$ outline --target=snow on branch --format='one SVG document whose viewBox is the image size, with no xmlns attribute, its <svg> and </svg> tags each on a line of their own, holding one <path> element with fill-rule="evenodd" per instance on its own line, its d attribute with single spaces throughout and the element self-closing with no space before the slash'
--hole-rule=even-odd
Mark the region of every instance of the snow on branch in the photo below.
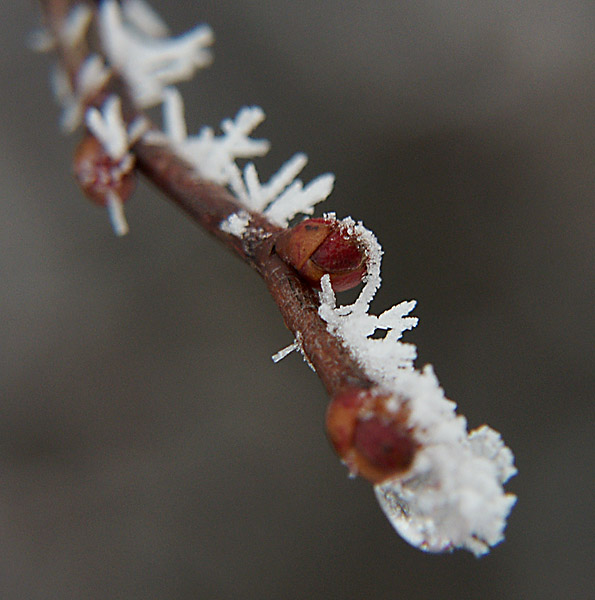
<svg viewBox="0 0 595 600">
<path fill-rule="evenodd" d="M 315 205 L 326 198 L 332 190 L 335 176 L 329 174 L 321 175 L 305 186 L 297 176 L 308 162 L 305 154 L 299 153 L 286 162 L 267 184 L 261 184 L 254 163 L 250 162 L 245 166 L 243 174 L 236 163 L 237 159 L 250 159 L 266 154 L 270 146 L 269 141 L 250 137 L 255 128 L 264 120 L 264 113 L 260 107 L 243 107 L 233 119 L 225 119 L 221 125 L 222 135 L 216 135 L 212 128 L 204 126 L 196 136 L 188 136 L 182 98 L 177 89 L 170 87 L 163 91 L 163 118 L 165 135 L 151 131 L 145 138 L 150 143 L 169 143 L 175 152 L 193 166 L 199 176 L 222 185 L 227 185 L 248 210 L 264 213 L 271 222 L 279 226 L 286 227 L 289 221 L 298 214 L 312 214 Z M 247 229 L 247 220 L 243 229 L 226 222 L 221 226 L 225 230 L 240 235 Z M 239 221 L 233 216 L 236 225 Z"/>
<path fill-rule="evenodd" d="M 124 213 L 123 204 L 126 199 L 122 193 L 126 188 L 120 184 L 130 175 L 134 165 L 134 157 L 129 151 L 131 146 L 143 135 L 148 125 L 143 117 L 139 117 L 127 128 L 122 115 L 121 100 L 117 95 L 111 95 L 105 101 L 100 110 L 92 107 L 87 110 L 85 117 L 87 127 L 103 148 L 110 160 L 103 160 L 99 157 L 92 168 L 87 168 L 78 174 L 83 186 L 87 185 L 98 192 L 102 202 L 106 205 L 112 226 L 116 235 L 121 236 L 129 232 L 129 228 Z"/>
<path fill-rule="evenodd" d="M 317 316 L 313 289 L 297 278 L 296 289 L 302 284 L 301 294 L 282 286 L 299 275 L 270 245 L 264 262 L 257 265 L 275 297 L 287 323 L 297 321 L 310 310 L 316 319 L 303 328 L 288 324 L 296 337 L 293 345 L 274 356 L 279 359 L 292 349 L 299 349 L 307 359 L 328 370 L 345 368 L 350 376 L 322 378 L 332 396 L 339 387 L 332 382 L 359 382 L 354 392 L 367 394 L 370 401 L 356 417 L 364 422 L 373 415 L 366 412 L 381 397 L 385 418 L 405 427 L 406 436 L 413 436 L 411 462 L 382 479 L 374 479 L 376 496 L 392 525 L 408 542 L 426 551 L 441 552 L 463 547 L 480 556 L 503 538 L 506 519 L 517 498 L 503 490 L 503 484 L 516 473 L 512 454 L 495 431 L 485 425 L 468 433 L 465 417 L 455 414 L 456 405 L 446 398 L 431 366 L 415 370 L 416 346 L 402 341 L 402 334 L 416 326 L 417 318 L 410 316 L 416 301 L 404 301 L 378 315 L 370 314 L 370 305 L 381 283 L 380 270 L 382 251 L 374 234 L 348 217 L 340 223 L 347 236 L 355 236 L 365 253 L 366 272 L 360 294 L 352 304 L 339 306 L 328 274 L 322 276 Z M 169 38 L 167 27 L 143 0 L 103 0 L 98 10 L 100 39 L 110 65 L 128 84 L 138 109 L 163 102 L 164 133 L 144 132 L 142 123 L 127 128 L 122 118 L 120 99 L 114 96 L 106 100 L 101 110 L 89 109 L 86 114 L 87 125 L 116 166 L 105 175 L 109 182 L 132 170 L 130 145 L 144 133 L 136 152 L 148 162 L 155 147 L 183 159 L 184 178 L 175 177 L 152 164 L 155 179 L 171 177 L 173 184 L 186 185 L 180 204 L 187 208 L 193 202 L 211 202 L 219 229 L 241 238 L 250 228 L 251 213 L 263 213 L 258 218 L 272 244 L 288 232 L 279 232 L 298 214 L 308 215 L 332 192 L 334 176 L 324 173 L 305 186 L 298 177 L 307 162 L 305 154 L 297 153 L 266 183 L 261 183 L 254 162 L 248 162 L 242 170 L 236 160 L 260 157 L 269 150 L 269 141 L 250 137 L 265 115 L 259 107 L 243 107 L 234 118 L 222 121 L 220 135 L 204 126 L 196 136 L 188 135 L 182 98 L 172 84 L 190 78 L 197 69 L 210 63 L 211 29 L 202 25 L 177 38 Z M 64 107 L 63 127 L 70 131 L 81 121 L 86 101 L 108 80 L 110 73 L 100 56 L 91 55 L 81 64 L 73 85 L 62 70 L 54 78 L 56 95 Z M 244 207 L 236 210 L 237 202 L 225 201 L 225 210 L 216 213 L 217 200 L 193 197 L 195 176 L 228 187 Z M 85 8 L 73 10 L 55 42 L 67 48 L 86 34 L 90 17 Z M 112 217 L 116 230 L 126 227 L 119 198 L 113 198 Z M 333 353 L 333 360 L 324 362 L 326 352 Z M 50 42 L 42 35 L 38 41 L 41 46 Z M 243 244 L 234 245 L 235 251 L 244 252 Z M 262 260 L 253 253 L 247 261 Z"/>
<path fill-rule="evenodd" d="M 516 500 L 514 495 L 505 493 L 502 486 L 516 472 L 512 453 L 503 443 L 498 433 L 486 426 L 467 433 L 465 418 L 456 414 L 456 405 L 445 397 L 431 366 L 426 366 L 421 372 L 414 369 L 416 346 L 401 341 L 402 334 L 417 324 L 417 318 L 407 316 L 415 306 L 415 301 L 402 302 L 378 315 L 369 314 L 369 305 L 380 284 L 380 266 L 381 250 L 374 236 L 360 224 L 351 224 L 365 242 L 369 256 L 374 265 L 358 298 L 353 304 L 338 307 L 328 274 L 323 277 L 319 315 L 327 322 L 329 331 L 340 338 L 347 349 L 380 388 L 392 392 L 394 413 L 406 406 L 408 416 L 407 425 L 419 447 L 412 465 L 404 474 L 385 480 L 375 486 L 376 496 L 389 520 L 401 536 L 413 545 L 427 551 L 441 552 L 463 547 L 480 556 L 502 540 L 507 517 Z M 374 334 L 381 329 L 387 333 L 384 337 L 374 338 Z"/>
</svg>

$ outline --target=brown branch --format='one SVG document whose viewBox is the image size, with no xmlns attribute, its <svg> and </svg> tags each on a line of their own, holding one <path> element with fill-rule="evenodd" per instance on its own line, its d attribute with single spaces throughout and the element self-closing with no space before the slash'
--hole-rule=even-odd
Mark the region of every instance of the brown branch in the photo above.
<svg viewBox="0 0 595 600">
<path fill-rule="evenodd" d="M 131 150 L 136 159 L 136 167 L 192 220 L 218 239 L 253 268 L 262 276 L 290 331 L 300 342 L 305 355 L 315 369 L 332 398 L 348 390 L 368 390 L 373 384 L 337 338 L 328 332 L 326 324 L 318 314 L 319 301 L 317 293 L 287 264 L 274 251 L 274 239 L 284 230 L 271 223 L 260 213 L 251 213 L 250 232 L 241 239 L 221 230 L 220 225 L 229 215 L 245 209 L 225 188 L 197 178 L 196 172 L 167 146 L 150 144 L 141 139 Z M 63 67 L 73 83 L 87 52 L 86 48 L 71 48 L 61 43 L 59 32 L 70 5 L 76 3 L 68 0 L 41 0 L 46 22 L 57 41 L 57 55 Z M 122 97 L 124 119 L 130 124 L 140 113 L 131 101 L 124 81 L 115 74 L 96 97 L 85 99 L 87 106 L 99 106 L 109 92 L 115 91 Z"/>
</svg>

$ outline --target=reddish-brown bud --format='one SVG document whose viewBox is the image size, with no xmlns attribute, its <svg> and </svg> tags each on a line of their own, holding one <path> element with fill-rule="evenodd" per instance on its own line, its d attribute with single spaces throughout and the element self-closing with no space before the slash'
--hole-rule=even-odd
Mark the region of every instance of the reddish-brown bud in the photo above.
<svg viewBox="0 0 595 600">
<path fill-rule="evenodd" d="M 320 281 L 325 274 L 330 275 L 331 285 L 336 292 L 350 289 L 358 285 L 366 273 L 365 250 L 354 234 L 341 225 L 340 221 L 327 218 L 315 218 L 306 220 L 280 234 L 275 244 L 276 251 L 283 260 L 290 265 L 312 286 L 320 288 Z"/>
<path fill-rule="evenodd" d="M 75 151 L 74 160 L 74 176 L 84 192 L 92 202 L 106 207 L 112 198 L 117 197 L 121 203 L 125 201 L 133 194 L 135 186 L 135 177 L 133 169 L 133 157 L 127 154 L 121 160 L 114 160 L 105 150 L 100 142 L 92 134 L 86 134 Z"/>
<path fill-rule="evenodd" d="M 374 390 L 352 390 L 336 396 L 329 405 L 326 418 L 327 433 L 335 449 L 352 474 L 361 476 L 374 483 L 378 483 L 396 474 L 404 472 L 411 465 L 418 445 L 413 437 L 411 429 L 407 426 L 408 410 L 405 402 L 398 402 L 391 394 Z"/>
</svg>

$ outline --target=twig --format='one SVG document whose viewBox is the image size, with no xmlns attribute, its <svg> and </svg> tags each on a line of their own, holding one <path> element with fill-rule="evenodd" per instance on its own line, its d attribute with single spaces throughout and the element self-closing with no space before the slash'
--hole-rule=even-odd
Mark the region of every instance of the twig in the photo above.
<svg viewBox="0 0 595 600">
<path fill-rule="evenodd" d="M 331 443 L 351 473 L 361 475 L 373 483 L 378 500 L 395 529 L 415 547 L 439 553 L 461 546 L 480 556 L 502 540 L 506 518 L 516 498 L 503 490 L 503 484 L 516 472 L 512 454 L 497 432 L 485 425 L 468 433 L 465 419 L 456 415 L 454 403 L 446 399 L 431 366 L 415 370 L 416 346 L 401 342 L 401 334 L 416 325 L 418 319 L 408 316 L 416 302 L 401 302 L 377 316 L 367 311 L 380 282 L 381 249 L 373 233 L 348 217 L 340 221 L 329 215 L 304 221 L 291 228 L 284 227 L 295 214 L 311 214 L 315 203 L 327 197 L 334 177 L 324 174 L 305 186 L 295 177 L 306 162 L 305 155 L 296 155 L 266 184 L 261 184 L 252 163 L 241 173 L 234 159 L 262 155 L 268 142 L 247 137 L 264 116 L 258 107 L 241 110 L 235 120 L 222 123 L 223 135 L 217 139 L 208 127 L 192 138 L 187 136 L 181 97 L 169 84 L 184 78 L 210 59 L 203 46 L 211 41 L 210 29 L 202 27 L 173 40 L 161 39 L 165 26 L 140 2 L 89 2 L 66 0 L 40 0 L 64 74 L 59 89 L 67 108 L 63 124 L 71 130 L 85 117 L 88 130 L 75 155 L 75 174 L 88 197 L 108 208 L 118 235 L 128 230 L 121 205 L 133 192 L 135 171 L 140 171 L 192 220 L 216 238 L 262 276 L 296 342 L 287 348 L 299 349 L 321 379 L 331 399 L 326 424 Z M 159 102 L 164 104 L 166 135 L 150 123 L 140 108 Z M 354 304 L 337 306 L 334 292 L 354 286 L 363 279 L 364 285 Z M 94 56 L 87 44 L 86 27 L 93 16 L 98 17 L 99 35 L 93 42 Z M 126 8 L 137 11 L 127 17 L 140 32 L 128 30 L 121 14 Z M 103 56 L 111 59 L 111 71 L 105 68 Z M 227 183 L 234 195 L 217 183 Z"/>
<path fill-rule="evenodd" d="M 348 389 L 369 389 L 373 384 L 337 338 L 328 332 L 327 325 L 318 314 L 320 302 L 317 294 L 298 276 L 294 270 L 276 255 L 273 248 L 275 238 L 283 229 L 270 222 L 263 214 L 248 211 L 223 187 L 198 178 L 196 172 L 165 144 L 158 145 L 147 143 L 142 138 L 131 148 L 138 169 L 194 222 L 215 237 L 240 257 L 262 276 L 289 329 L 295 338 L 299 338 L 303 352 L 321 379 L 328 393 L 332 397 Z M 77 4 L 71 0 L 41 0 L 46 21 L 57 42 L 57 54 L 69 77 L 74 81 L 86 55 L 79 46 L 74 47 L 63 44 L 59 32 L 71 5 Z M 84 100 L 86 107 L 99 107 L 110 92 L 116 91 L 122 99 L 123 118 L 129 126 L 141 113 L 132 102 L 124 80 L 115 73 L 103 88 L 91 97 Z M 248 212 L 251 218 L 251 229 L 258 232 L 241 239 L 222 230 L 219 225 L 232 214 L 242 210 Z"/>
</svg>

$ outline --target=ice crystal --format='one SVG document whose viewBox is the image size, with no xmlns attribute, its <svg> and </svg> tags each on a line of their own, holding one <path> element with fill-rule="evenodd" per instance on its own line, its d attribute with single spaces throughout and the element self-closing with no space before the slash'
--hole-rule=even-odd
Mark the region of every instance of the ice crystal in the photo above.
<svg viewBox="0 0 595 600">
<path fill-rule="evenodd" d="M 333 188 L 335 177 L 331 174 L 320 175 L 304 187 L 302 181 L 296 178 L 308 161 L 304 154 L 298 153 L 283 165 L 279 171 L 265 184 L 260 183 L 256 169 L 253 163 L 248 163 L 244 169 L 243 179 L 237 164 L 232 166 L 231 171 L 230 185 L 232 190 L 243 203 L 252 210 L 263 212 L 271 222 L 282 227 L 286 227 L 291 219 L 298 214 L 311 215 L 314 211 L 314 206 L 327 198 Z"/>
<path fill-rule="evenodd" d="M 166 24 L 150 5 L 142 0 L 124 0 L 121 4 L 124 19 L 140 32 L 150 37 L 165 37 L 170 34 L 168 26 Z"/>
<path fill-rule="evenodd" d="M 99 141 L 113 162 L 112 175 L 115 180 L 121 178 L 132 169 L 134 160 L 129 151 L 131 145 L 145 132 L 147 125 L 143 118 L 136 119 L 127 129 L 122 114 L 120 97 L 112 95 L 105 100 L 102 106 L 101 111 L 93 107 L 88 109 L 85 116 L 87 127 Z M 125 235 L 129 230 L 128 224 L 125 217 L 122 199 L 114 193 L 109 193 L 107 200 L 108 213 L 115 233 L 119 236 Z"/>
<path fill-rule="evenodd" d="M 251 138 L 250 134 L 264 120 L 264 112 L 258 107 L 245 107 L 240 110 L 234 119 L 225 119 L 221 125 L 222 135 L 216 135 L 211 127 L 203 127 L 197 135 L 189 136 L 186 127 L 183 102 L 177 89 L 171 87 L 164 90 L 163 115 L 165 135 L 152 133 L 144 139 L 152 143 L 168 143 L 178 155 L 191 165 L 200 177 L 222 185 L 229 184 L 233 166 L 237 158 L 249 158 L 265 155 L 269 148 L 269 141 Z"/>
<path fill-rule="evenodd" d="M 312 371 L 316 372 L 316 370 L 305 351 L 303 345 L 303 337 L 301 332 L 297 330 L 296 336 L 293 342 L 272 355 L 271 359 L 275 363 L 279 362 L 294 351 L 296 351 L 300 353 L 303 359 Z"/>
<path fill-rule="evenodd" d="M 61 43 L 67 47 L 73 47 L 81 42 L 84 38 L 87 32 L 93 16 L 93 12 L 89 6 L 81 3 L 76 5 L 71 9 L 61 25 L 58 34 Z M 47 29 L 41 28 L 31 33 L 28 40 L 29 45 L 33 50 L 41 52 L 46 52 L 55 48 L 56 44 L 56 39 Z"/>
<path fill-rule="evenodd" d="M 78 71 L 73 85 L 64 71 L 57 66 L 52 73 L 52 85 L 55 97 L 63 109 L 60 124 L 62 130 L 66 133 L 72 133 L 82 122 L 85 102 L 106 84 L 111 73 L 99 55 L 93 54 L 86 58 Z"/>
<path fill-rule="evenodd" d="M 242 203 L 251 210 L 261 212 L 283 192 L 295 179 L 307 163 L 307 156 L 302 153 L 297 153 L 283 165 L 275 175 L 265 184 L 261 184 L 254 163 L 248 163 L 244 169 L 242 179 L 242 173 L 236 164 L 231 168 L 230 186 Z"/>
<path fill-rule="evenodd" d="M 330 195 L 335 177 L 330 174 L 321 175 L 305 186 L 297 176 L 308 162 L 304 153 L 295 154 L 265 185 L 260 182 L 254 163 L 249 161 L 242 172 L 236 163 L 237 159 L 251 159 L 266 154 L 270 146 L 268 140 L 250 138 L 253 131 L 264 120 L 264 112 L 258 107 L 243 107 L 233 119 L 225 119 L 221 125 L 222 135 L 217 135 L 211 127 L 203 127 L 197 135 L 189 136 L 185 122 L 183 101 L 177 89 L 170 87 L 163 91 L 163 108 L 164 134 L 150 132 L 144 140 L 153 143 L 168 143 L 178 155 L 191 165 L 200 177 L 229 187 L 247 210 L 264 213 L 270 221 L 284 227 L 296 214 L 312 214 L 315 205 Z M 240 220 L 245 223 L 244 229 L 237 226 L 240 221 L 236 220 L 233 227 L 234 235 L 242 236 L 248 223 L 244 218 Z M 221 227 L 229 232 L 231 223 L 228 218 Z"/>
<path fill-rule="evenodd" d="M 159 25 L 158 17 L 151 18 L 147 9 L 140 8 L 143 4 L 136 2 L 128 4 L 124 13 L 115 0 L 104 0 L 101 4 L 99 15 L 99 28 L 103 47 L 112 66 L 124 76 L 131 88 L 135 100 L 140 107 L 149 107 L 162 101 L 164 87 L 176 82 L 190 79 L 196 70 L 211 63 L 211 54 L 207 47 L 212 43 L 214 37 L 209 26 L 199 26 L 176 38 L 160 38 L 165 28 Z"/>
<path fill-rule="evenodd" d="M 242 210 L 236 213 L 233 213 L 226 219 L 220 223 L 220 229 L 225 232 L 235 236 L 236 237 L 242 237 L 244 233 L 247 229 L 250 221 L 250 214 Z"/>
<path fill-rule="evenodd" d="M 81 3 L 79 3 L 72 8 L 69 13 L 60 32 L 60 36 L 63 42 L 68 46 L 72 47 L 82 42 L 87 32 L 93 16 L 93 12 L 89 6 Z"/>
<path fill-rule="evenodd" d="M 119 96 L 111 95 L 104 103 L 101 111 L 95 108 L 89 108 L 86 114 L 86 123 L 88 127 L 102 144 L 104 148 L 113 160 L 118 161 L 122 159 L 128 151 L 129 146 L 128 141 L 128 132 L 122 116 L 121 103 Z"/>
<path fill-rule="evenodd" d="M 465 418 L 455 414 L 456 405 L 445 398 L 431 367 L 427 367 L 422 371 L 406 370 L 393 380 L 392 389 L 397 397 L 404 398 L 411 412 L 408 422 L 420 446 L 411 469 L 404 475 L 387 480 L 375 486 L 376 496 L 389 520 L 401 536 L 411 544 L 431 552 L 445 552 L 459 547 L 465 548 L 478 555 L 488 552 L 489 548 L 502 540 L 507 517 L 516 499 L 514 495 L 503 493 L 502 485 L 515 473 L 512 453 L 503 443 L 498 433 L 485 425 L 467 434 Z"/>
</svg>

